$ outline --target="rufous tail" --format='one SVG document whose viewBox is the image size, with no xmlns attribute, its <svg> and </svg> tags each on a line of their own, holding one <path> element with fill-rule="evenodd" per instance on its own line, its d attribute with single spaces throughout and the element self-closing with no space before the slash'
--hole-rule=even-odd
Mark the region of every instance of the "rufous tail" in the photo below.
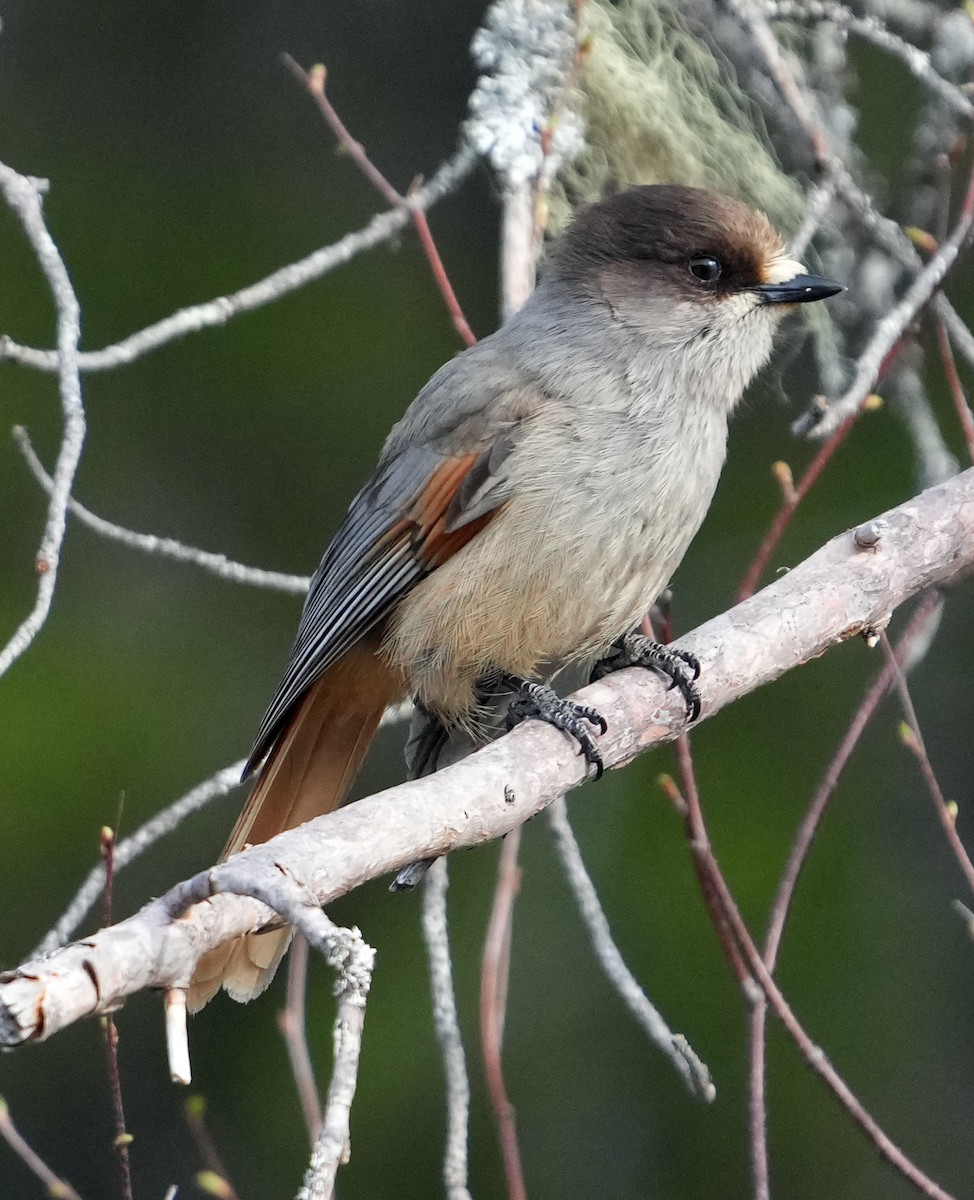
<svg viewBox="0 0 974 1200">
<path fill-rule="evenodd" d="M 250 843 L 258 843 L 339 807 L 352 784 L 386 708 L 401 692 L 398 679 L 377 653 L 378 638 L 372 636 L 351 649 L 308 691 L 289 725 L 269 755 L 221 856 L 221 861 Z M 201 959 L 188 990 L 187 1002 L 190 1013 L 200 1010 L 222 986 L 235 1001 L 247 1002 L 267 988 L 290 942 L 293 931 L 288 926 L 263 933 L 251 933 L 215 948 Z"/>
</svg>

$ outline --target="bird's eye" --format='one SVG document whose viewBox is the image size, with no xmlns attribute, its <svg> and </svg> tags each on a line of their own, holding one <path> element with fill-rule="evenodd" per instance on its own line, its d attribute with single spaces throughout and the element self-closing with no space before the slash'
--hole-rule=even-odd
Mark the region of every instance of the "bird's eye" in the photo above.
<svg viewBox="0 0 974 1200">
<path fill-rule="evenodd" d="M 689 271 L 699 282 L 710 284 L 715 283 L 720 277 L 722 273 L 721 264 L 717 258 L 709 255 L 693 257 L 688 264 Z"/>
</svg>

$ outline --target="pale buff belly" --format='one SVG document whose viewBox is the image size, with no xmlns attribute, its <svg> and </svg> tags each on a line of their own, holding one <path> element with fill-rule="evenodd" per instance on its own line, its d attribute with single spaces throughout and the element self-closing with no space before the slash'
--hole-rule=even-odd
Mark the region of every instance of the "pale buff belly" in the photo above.
<svg viewBox="0 0 974 1200">
<path fill-rule="evenodd" d="M 617 638 L 635 627 L 676 568 L 703 515 L 695 512 L 672 524 L 673 533 L 662 540 L 644 513 L 602 522 L 580 511 L 574 528 L 557 528 L 513 504 L 454 557 L 416 587 L 392 615 L 384 645 L 385 653 L 410 682 L 412 690 L 426 706 L 448 720 L 461 719 L 475 704 L 475 682 L 494 670 L 531 678 L 541 666 L 597 658 Z M 563 514 L 563 521 L 574 520 L 573 514 Z"/>
</svg>

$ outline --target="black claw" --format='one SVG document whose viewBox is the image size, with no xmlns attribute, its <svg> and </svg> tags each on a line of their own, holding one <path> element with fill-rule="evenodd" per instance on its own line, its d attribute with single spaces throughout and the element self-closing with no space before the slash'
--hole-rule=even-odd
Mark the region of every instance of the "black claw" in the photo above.
<svg viewBox="0 0 974 1200">
<path fill-rule="evenodd" d="M 506 722 L 509 730 L 525 719 L 536 719 L 541 720 L 567 733 L 577 741 L 579 748 L 578 753 L 585 757 L 587 764 L 595 768 L 595 780 L 600 779 L 605 771 L 601 754 L 585 722 L 596 727 L 601 735 L 607 731 L 607 723 L 599 711 L 589 706 L 580 705 L 560 697 L 550 688 L 545 685 L 523 680 L 511 680 L 518 692 L 508 708 Z"/>
<path fill-rule="evenodd" d="M 660 644 L 639 633 L 632 633 L 621 638 L 605 658 L 596 663 L 592 673 L 592 680 L 599 679 L 614 671 L 632 666 L 640 666 L 654 670 L 669 681 L 668 690 L 678 689 L 686 704 L 688 724 L 694 721 L 700 716 L 701 700 L 695 682 L 700 676 L 701 668 L 698 659 L 690 652 Z"/>
</svg>

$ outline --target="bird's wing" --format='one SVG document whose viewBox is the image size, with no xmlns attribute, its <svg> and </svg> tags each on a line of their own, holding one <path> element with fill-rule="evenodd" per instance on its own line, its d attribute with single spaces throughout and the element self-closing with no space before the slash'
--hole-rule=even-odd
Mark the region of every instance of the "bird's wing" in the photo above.
<svg viewBox="0 0 974 1200">
<path fill-rule="evenodd" d="M 409 446 L 386 460 L 355 499 L 312 580 L 289 661 L 277 691 L 261 723 L 244 777 L 256 769 L 279 737 L 293 710 L 307 690 L 337 659 L 387 615 L 399 599 L 419 581 L 463 547 L 491 519 L 511 494 L 504 467 L 517 439 L 508 429 L 487 447 L 467 454 L 448 455 L 433 446 Z"/>
</svg>

